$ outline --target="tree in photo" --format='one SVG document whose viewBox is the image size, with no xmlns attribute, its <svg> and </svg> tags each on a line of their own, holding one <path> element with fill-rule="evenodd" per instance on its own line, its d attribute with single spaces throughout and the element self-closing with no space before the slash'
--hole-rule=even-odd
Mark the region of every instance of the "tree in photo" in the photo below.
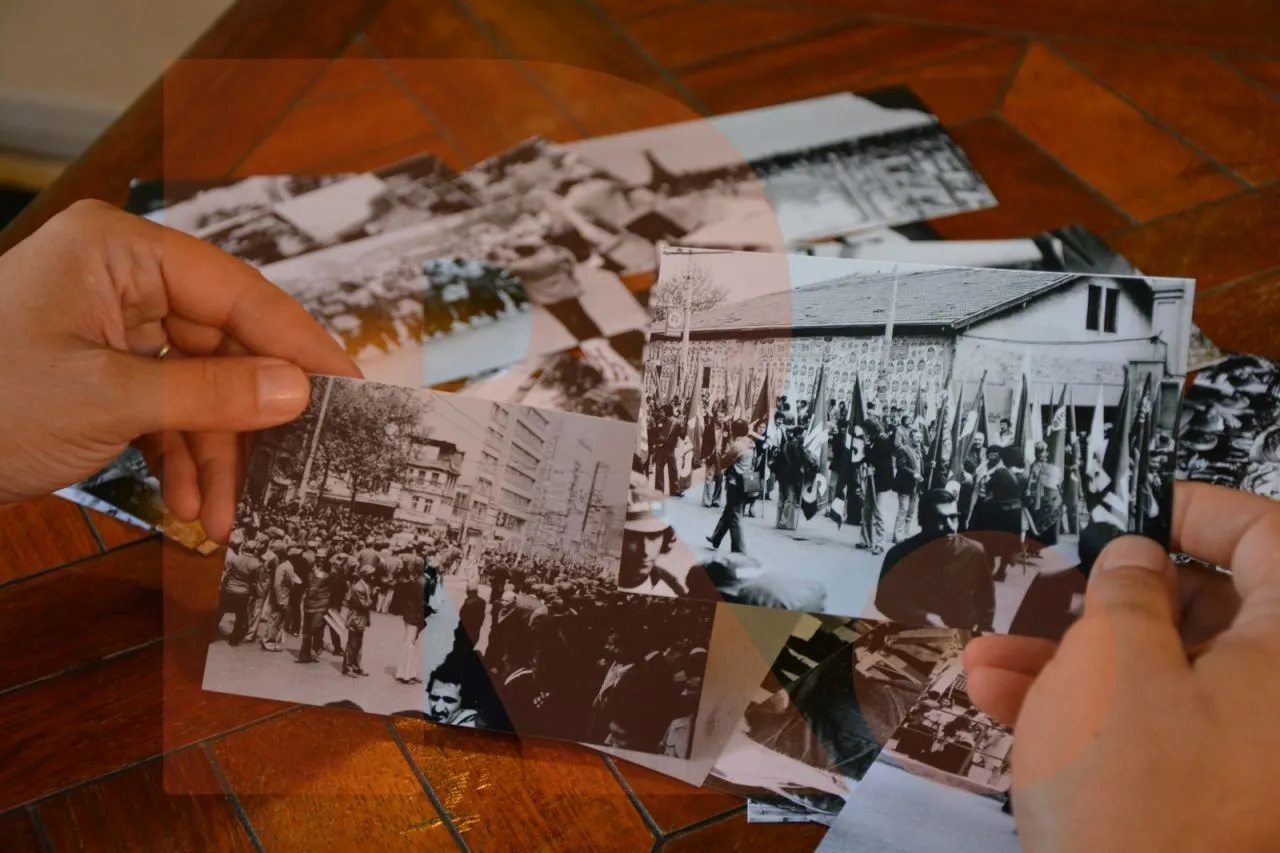
<svg viewBox="0 0 1280 853">
<path fill-rule="evenodd" d="M 649 309 L 655 323 L 665 321 L 667 310 L 672 307 L 682 307 L 686 305 L 691 312 L 702 312 L 721 304 L 728 298 L 728 290 L 723 284 L 717 283 L 704 267 L 691 262 L 679 276 L 661 278 L 653 288 L 650 295 Z"/>
</svg>

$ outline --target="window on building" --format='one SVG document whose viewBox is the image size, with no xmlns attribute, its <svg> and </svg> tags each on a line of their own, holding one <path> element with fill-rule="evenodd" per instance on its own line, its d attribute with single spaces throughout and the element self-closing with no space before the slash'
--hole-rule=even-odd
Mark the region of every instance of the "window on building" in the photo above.
<svg viewBox="0 0 1280 853">
<path fill-rule="evenodd" d="M 1100 316 L 1103 288 L 1097 284 L 1090 284 L 1088 288 L 1088 298 L 1086 324 L 1087 330 L 1094 331 L 1099 331 L 1101 327 L 1100 322 Z"/>
<path fill-rule="evenodd" d="M 472 504 L 472 517 L 477 523 L 481 523 L 484 521 L 488 511 L 488 506 L 483 503 L 477 502 Z"/>
<path fill-rule="evenodd" d="M 1091 331 L 1099 331 L 1107 333 L 1115 333 L 1117 328 L 1117 321 L 1119 297 L 1120 293 L 1118 288 L 1097 283 L 1089 284 L 1086 323 L 1086 328 Z"/>
<path fill-rule="evenodd" d="M 503 437 L 501 430 L 492 425 L 487 427 L 486 444 L 493 446 L 500 445 Z"/>
<path fill-rule="evenodd" d="M 434 500 L 427 498 L 422 499 L 422 507 L 421 511 L 425 514 L 429 514 L 432 512 L 434 505 Z"/>
<path fill-rule="evenodd" d="M 536 478 L 512 465 L 507 465 L 506 472 L 504 478 L 507 483 L 514 485 L 520 488 L 531 489 L 536 482 Z"/>
<path fill-rule="evenodd" d="M 513 445 L 511 448 L 512 455 L 521 466 L 525 468 L 536 468 L 538 464 L 538 459 L 532 454 L 520 447 Z"/>
<path fill-rule="evenodd" d="M 548 418 L 541 413 L 535 410 L 529 410 L 529 414 L 537 423 L 540 429 L 545 429 L 550 423 Z"/>
<path fill-rule="evenodd" d="M 499 462 L 499 457 L 496 455 L 486 451 L 482 451 L 482 460 L 485 465 L 493 467 L 496 467 Z"/>
<path fill-rule="evenodd" d="M 495 403 L 491 403 L 491 420 L 500 425 L 505 425 L 508 420 L 509 414 L 505 408 Z"/>
<path fill-rule="evenodd" d="M 517 436 L 522 440 L 531 445 L 540 449 L 545 446 L 545 440 L 539 436 L 522 421 L 517 421 Z"/>
<path fill-rule="evenodd" d="M 486 478 L 480 477 L 475 491 L 480 495 L 487 496 L 491 493 L 493 482 Z"/>
<path fill-rule="evenodd" d="M 520 509 L 527 508 L 531 502 L 529 498 L 518 494 L 510 489 L 502 488 L 502 495 L 504 506 Z"/>
<path fill-rule="evenodd" d="M 468 503 L 468 495 L 464 492 L 460 492 L 454 496 L 454 507 L 465 509 Z"/>
<path fill-rule="evenodd" d="M 701 384 L 702 387 L 709 387 L 711 379 L 711 366 L 704 366 L 702 371 Z"/>
<path fill-rule="evenodd" d="M 438 484 L 440 481 L 440 473 L 433 471 L 430 477 L 430 482 L 433 484 Z"/>
<path fill-rule="evenodd" d="M 1119 294 L 1119 289 L 1107 289 L 1105 293 L 1105 302 L 1103 324 L 1103 331 L 1109 333 L 1115 333 L 1116 331 Z"/>
</svg>

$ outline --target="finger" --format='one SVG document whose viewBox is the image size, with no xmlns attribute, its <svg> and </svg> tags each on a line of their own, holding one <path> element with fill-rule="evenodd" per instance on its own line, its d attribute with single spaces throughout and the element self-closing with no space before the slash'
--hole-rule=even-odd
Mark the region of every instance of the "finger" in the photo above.
<svg viewBox="0 0 1280 853">
<path fill-rule="evenodd" d="M 1179 632 L 1177 573 L 1163 548 L 1152 539 L 1130 535 L 1117 538 L 1103 549 L 1089 578 L 1083 616 L 1071 633 L 1105 627 L 1113 645 L 1118 683 L 1123 684 L 1132 676 L 1157 671 L 1186 672 L 1187 661 Z"/>
<path fill-rule="evenodd" d="M 182 434 L 174 431 L 166 431 L 161 434 L 163 476 L 161 477 L 162 495 L 165 504 L 173 515 L 183 521 L 191 522 L 199 517 L 202 503 L 197 468 L 191 449 Z"/>
<path fill-rule="evenodd" d="M 1214 570 L 1191 565 L 1183 565 L 1179 567 L 1182 612 L 1180 630 L 1185 645 L 1192 646 L 1208 642 L 1229 628 L 1234 622 L 1240 610 L 1241 599 L 1230 576 Z"/>
<path fill-rule="evenodd" d="M 1057 644 L 1040 638 L 996 635 L 983 635 L 973 639 L 966 645 L 963 655 L 963 664 L 966 671 L 987 668 L 1001 669 L 1032 676 L 1037 675 L 1057 651 Z"/>
<path fill-rule="evenodd" d="M 1011 727 L 1015 725 L 1027 695 L 1035 680 L 1033 676 L 998 668 L 983 667 L 967 672 L 966 691 L 979 709 L 1001 724 Z"/>
<path fill-rule="evenodd" d="M 287 360 L 310 372 L 357 377 L 362 374 L 341 347 L 299 303 L 248 264 L 195 237 L 119 211 L 102 210 L 102 215 L 109 220 L 110 243 L 131 245 L 112 254 L 144 256 L 132 262 L 124 274 L 151 269 L 147 254 L 158 263 L 159 278 L 148 275 L 139 281 L 116 279 L 117 288 L 124 286 L 163 287 L 163 296 L 141 291 L 135 298 L 150 309 L 160 300 L 167 305 L 168 314 L 224 331 L 255 353 Z"/>
<path fill-rule="evenodd" d="M 189 436 L 199 473 L 202 501 L 200 519 L 206 534 L 216 542 L 226 543 L 231 531 L 234 509 L 240 486 L 238 453 L 239 437 L 238 433 L 202 433 Z"/>
<path fill-rule="evenodd" d="M 110 427 L 124 432 L 123 441 L 140 434 L 168 429 L 189 432 L 239 432 L 263 429 L 290 421 L 304 411 L 310 398 L 310 381 L 298 367 L 280 359 L 219 357 L 160 360 L 113 352 L 109 354 L 110 388 L 126 390 L 115 394 L 107 405 Z"/>
<path fill-rule="evenodd" d="M 1178 482 L 1174 494 L 1172 550 L 1184 552 L 1195 558 L 1231 569 L 1236 585 L 1245 601 L 1254 596 L 1264 596 L 1271 601 L 1270 608 L 1280 599 L 1280 572 L 1275 559 L 1280 550 L 1280 504 L 1266 498 L 1207 484 Z"/>
</svg>

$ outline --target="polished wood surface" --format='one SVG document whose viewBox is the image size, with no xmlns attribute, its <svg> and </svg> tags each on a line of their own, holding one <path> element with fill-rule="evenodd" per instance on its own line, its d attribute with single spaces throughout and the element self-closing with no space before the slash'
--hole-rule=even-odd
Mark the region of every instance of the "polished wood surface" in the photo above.
<svg viewBox="0 0 1280 853">
<path fill-rule="evenodd" d="M 948 125 L 999 196 L 1000 207 L 935 222 L 947 238 L 1001 238 L 1079 222 L 1098 231 L 1148 273 L 1197 277 L 1196 319 L 1222 347 L 1280 355 L 1280 47 L 1280 5 L 1268 0 L 1038 0 L 802 0 L 784 3 L 673 0 L 389 0 L 241 0 L 0 238 L 5 249 L 77 197 L 124 201 L 130 179 L 367 169 L 427 149 L 460 168 L 534 134 L 566 140 L 832 92 L 901 83 L 912 86 Z M 0 510 L 0 633 L 9 651 L 0 665 L 0 848 L 19 850 L 574 850 L 809 850 L 822 838 L 819 827 L 747 825 L 740 802 L 566 744 L 530 741 L 200 691 L 204 652 L 216 602 L 219 565 L 51 497 Z"/>
</svg>

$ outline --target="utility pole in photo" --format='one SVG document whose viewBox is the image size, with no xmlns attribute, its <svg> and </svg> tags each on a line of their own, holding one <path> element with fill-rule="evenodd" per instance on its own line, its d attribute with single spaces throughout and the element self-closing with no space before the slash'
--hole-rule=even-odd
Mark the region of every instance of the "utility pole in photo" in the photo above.
<svg viewBox="0 0 1280 853">
<path fill-rule="evenodd" d="M 312 439 L 311 446 L 305 463 L 299 490 L 298 505 L 299 512 L 303 511 L 314 460 L 328 407 L 335 378 L 330 376 L 326 380 L 325 390 Z M 323 484 L 321 484 L 321 494 L 323 494 Z"/>
</svg>

